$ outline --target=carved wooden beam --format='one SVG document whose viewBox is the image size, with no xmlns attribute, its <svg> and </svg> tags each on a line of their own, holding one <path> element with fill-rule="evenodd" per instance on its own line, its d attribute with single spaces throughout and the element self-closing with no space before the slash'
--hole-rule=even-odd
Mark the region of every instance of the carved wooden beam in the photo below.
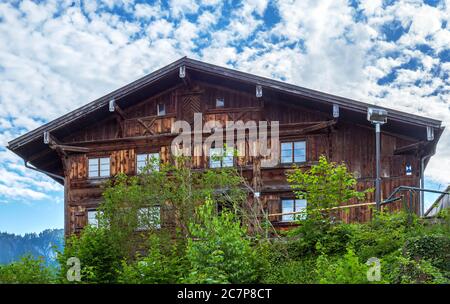
<svg viewBox="0 0 450 304">
<path fill-rule="evenodd" d="M 424 141 L 420 141 L 420 142 L 415 143 L 397 148 L 394 151 L 394 155 L 398 155 L 405 154 L 413 153 L 421 149 L 425 146 L 425 142 Z"/>
<path fill-rule="evenodd" d="M 338 122 L 335 120 L 329 120 L 331 121 L 326 121 L 322 122 L 306 127 L 296 130 L 281 130 L 280 132 L 280 136 L 283 135 L 301 135 L 310 133 L 326 129 L 336 124 Z"/>
<path fill-rule="evenodd" d="M 128 119 L 125 117 L 127 116 L 125 112 L 116 104 L 114 108 L 115 111 L 114 112 L 118 115 L 119 115 L 122 120 Z"/>
<path fill-rule="evenodd" d="M 152 118 L 152 119 L 149 124 L 150 125 L 145 124 L 145 123 L 142 119 L 138 118 L 137 120 L 139 124 L 141 124 L 146 130 L 147 131 L 152 135 L 154 135 L 154 133 L 151 129 L 151 128 L 156 120 L 156 118 Z M 144 134 L 146 133 L 144 130 Z"/>
</svg>

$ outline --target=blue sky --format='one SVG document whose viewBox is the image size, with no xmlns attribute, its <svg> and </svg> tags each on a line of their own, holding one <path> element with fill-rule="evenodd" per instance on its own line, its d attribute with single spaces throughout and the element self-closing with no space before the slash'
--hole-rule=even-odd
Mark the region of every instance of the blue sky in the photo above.
<svg viewBox="0 0 450 304">
<path fill-rule="evenodd" d="M 34 232 L 63 226 L 63 210 L 62 187 L 41 174 L 25 169 L 21 160 L 4 148 L 9 140 L 138 78 L 185 55 L 190 57 L 319 90 L 442 120 L 446 127 L 450 121 L 449 97 L 450 93 L 450 2 L 442 0 L 419 1 L 357 0 L 304 1 L 219 1 L 215 0 L 127 1 L 4 1 L 0 2 L 0 230 L 17 233 Z M 446 129 L 426 172 L 428 186 L 443 189 L 450 182 L 450 136 Z"/>
</svg>

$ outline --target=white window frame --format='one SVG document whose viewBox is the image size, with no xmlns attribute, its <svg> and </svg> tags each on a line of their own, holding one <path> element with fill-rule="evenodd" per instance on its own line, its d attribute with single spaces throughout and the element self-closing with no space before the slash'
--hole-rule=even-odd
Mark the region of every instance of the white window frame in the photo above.
<svg viewBox="0 0 450 304">
<path fill-rule="evenodd" d="M 165 103 L 158 103 L 157 106 L 157 116 L 162 116 L 166 115 L 166 107 Z M 162 105 L 162 109 L 161 107 Z"/>
<path fill-rule="evenodd" d="M 150 213 L 148 212 L 153 212 L 153 215 L 150 214 L 149 216 L 155 216 L 156 223 L 154 222 L 152 223 L 156 229 L 160 229 L 161 227 L 161 210 L 160 206 L 153 206 L 149 207 L 143 207 L 138 209 L 138 223 L 137 230 L 140 231 L 145 231 L 150 229 L 150 227 L 146 224 L 148 223 L 141 223 L 142 216 L 146 213 L 144 212 Z M 151 223 L 151 219 L 149 219 L 150 221 Z"/>
<path fill-rule="evenodd" d="M 300 212 L 306 210 L 307 206 L 307 201 L 304 199 L 285 198 L 281 199 L 281 213 Z M 306 218 L 306 214 L 304 213 L 301 213 L 297 214 L 290 214 L 282 215 L 281 222 L 292 222 L 298 220 L 302 220 Z M 292 208 L 285 207 L 284 204 L 290 202 L 292 202 Z"/>
<path fill-rule="evenodd" d="M 216 100 L 215 107 L 218 108 L 224 108 L 225 106 L 225 99 L 221 97 L 220 97 L 216 98 Z"/>
<path fill-rule="evenodd" d="M 101 211 L 99 211 L 96 209 L 88 209 L 87 212 L 87 224 L 90 226 L 99 227 L 98 215 L 101 214 Z"/>
<path fill-rule="evenodd" d="M 280 145 L 280 162 L 283 164 L 295 163 L 299 163 L 306 162 L 306 141 L 304 140 L 297 140 L 299 141 L 281 142 Z M 299 151 L 303 151 L 302 155 L 301 152 Z M 297 153 L 300 153 L 298 156 Z M 285 159 L 289 158 L 289 160 Z"/>
<path fill-rule="evenodd" d="M 142 173 L 142 169 L 154 158 L 158 160 L 158 162 L 154 164 L 153 165 L 151 168 L 152 170 L 159 171 L 160 167 L 160 156 L 159 152 L 153 152 L 151 153 L 140 153 L 136 155 L 136 170 L 138 174 L 141 173 Z M 143 156 L 145 157 L 145 159 L 144 163 L 138 158 Z"/>
<path fill-rule="evenodd" d="M 209 167 L 212 168 L 218 168 L 233 167 L 234 165 L 234 158 L 233 149 L 229 148 L 215 148 L 211 147 L 209 151 Z M 215 159 L 215 157 L 220 157 L 220 159 Z"/>
<path fill-rule="evenodd" d="M 88 158 L 88 178 L 109 178 L 111 173 L 110 162 L 110 158 L 109 156 L 107 157 L 96 157 Z"/>
</svg>

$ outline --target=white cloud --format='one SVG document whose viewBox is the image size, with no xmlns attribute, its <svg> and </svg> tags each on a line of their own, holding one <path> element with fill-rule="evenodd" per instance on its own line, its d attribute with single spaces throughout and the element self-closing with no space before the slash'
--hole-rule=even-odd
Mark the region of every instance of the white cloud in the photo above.
<svg viewBox="0 0 450 304">
<path fill-rule="evenodd" d="M 159 1 L 151 5 L 130 1 L 85 1 L 80 8 L 77 1 L 50 1 L 42 2 L 22 1 L 17 7 L 7 3 L 0 3 L 0 113 L 0 144 L 4 145 L 13 138 L 136 79 L 185 55 L 223 66 L 229 66 L 260 75 L 282 79 L 296 84 L 443 120 L 445 125 L 450 124 L 449 89 L 450 64 L 439 59 L 436 55 L 450 47 L 450 4 L 429 7 L 416 0 L 404 0 L 383 6 L 382 0 L 362 1 L 358 10 L 351 8 L 346 0 L 312 1 L 277 1 L 273 3 L 281 19 L 271 27 L 264 25 L 263 17 L 269 8 L 268 1 L 244 1 L 228 14 L 228 2 L 216 1 L 173 0 L 169 2 L 170 11 Z M 22 162 L 10 152 L 0 151 L 0 193 L 4 195 L 39 199 L 60 187 L 48 178 L 24 168 Z M 450 183 L 450 176 L 441 168 L 450 166 L 450 133 L 446 130 L 427 169 L 428 176 L 441 182 Z M 396 41 L 390 41 L 384 32 L 384 27 L 394 26 L 396 21 L 408 30 Z M 376 82 L 390 73 L 395 75 L 392 83 L 381 85 Z M 426 44 L 432 52 L 425 54 L 418 50 L 417 44 Z M 415 69 L 401 66 L 413 59 L 419 63 Z M 122 18 L 116 12 L 123 8 L 131 18 Z M 358 14 L 363 14 L 364 18 L 358 19 Z"/>
</svg>

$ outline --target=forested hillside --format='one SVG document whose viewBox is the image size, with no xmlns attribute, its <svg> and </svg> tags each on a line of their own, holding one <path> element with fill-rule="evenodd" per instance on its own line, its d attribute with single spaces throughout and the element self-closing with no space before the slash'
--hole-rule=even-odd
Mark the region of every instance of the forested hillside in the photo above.
<svg viewBox="0 0 450 304">
<path fill-rule="evenodd" d="M 63 248 L 64 234 L 64 229 L 48 229 L 38 234 L 34 233 L 26 234 L 24 236 L 1 232 L 0 233 L 0 264 L 7 264 L 20 259 L 23 255 L 30 254 L 34 257 L 42 256 L 45 260 L 47 264 L 55 264 L 56 252 L 55 247 L 60 250 Z"/>
</svg>

